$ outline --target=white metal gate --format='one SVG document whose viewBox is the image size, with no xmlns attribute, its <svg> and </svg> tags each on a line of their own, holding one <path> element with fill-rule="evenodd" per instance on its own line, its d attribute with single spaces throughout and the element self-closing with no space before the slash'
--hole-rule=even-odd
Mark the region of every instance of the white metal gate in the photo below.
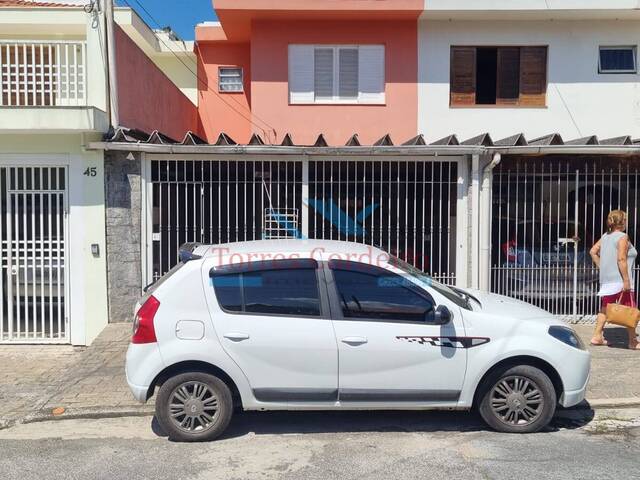
<svg viewBox="0 0 640 480">
<path fill-rule="evenodd" d="M 458 175 L 458 163 L 454 161 L 417 160 L 413 159 L 393 160 L 338 160 L 310 161 L 309 166 L 309 238 L 343 240 L 377 246 L 446 283 L 455 283 L 456 259 L 455 255 Z"/>
<path fill-rule="evenodd" d="M 637 245 L 637 227 L 640 192 L 638 186 L 640 162 L 629 157 L 618 159 L 594 157 L 547 156 L 543 158 L 506 158 L 494 172 L 493 189 L 492 262 L 492 291 L 527 301 L 558 315 L 573 319 L 590 318 L 596 314 L 599 306 L 598 291 L 598 272 L 590 259 L 589 249 L 605 230 L 607 213 L 614 208 L 626 210 L 629 218 L 628 233 L 633 244 Z M 636 267 L 636 292 L 639 280 Z"/>
<path fill-rule="evenodd" d="M 455 282 L 456 213 L 458 196 L 458 161 L 398 160 L 313 159 L 309 160 L 229 161 L 207 160 L 151 160 L 150 165 L 152 223 L 151 280 L 155 280 L 178 262 L 178 247 L 184 242 L 221 243 L 268 238 L 304 238 L 345 240 L 379 246 L 450 284 Z"/>
<path fill-rule="evenodd" d="M 66 272 L 66 240 L 67 236 L 66 199 L 66 167 L 0 166 L 0 237 L 2 244 L 0 279 L 0 289 L 2 293 L 2 307 L 0 311 L 0 342 L 21 343 L 68 342 L 68 316 L 65 302 L 68 298 L 68 282 Z"/>
<path fill-rule="evenodd" d="M 302 206 L 302 161 L 214 161 L 192 160 L 151 161 L 152 209 L 152 280 L 156 280 L 178 262 L 178 247 L 184 243 L 191 242 L 215 244 L 271 238 L 295 237 L 299 231 L 299 225 L 282 219 L 298 219 Z"/>
</svg>

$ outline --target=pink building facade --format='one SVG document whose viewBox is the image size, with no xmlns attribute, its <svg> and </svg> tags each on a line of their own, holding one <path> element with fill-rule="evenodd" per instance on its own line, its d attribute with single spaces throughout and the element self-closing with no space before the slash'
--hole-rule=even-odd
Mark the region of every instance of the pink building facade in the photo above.
<svg viewBox="0 0 640 480">
<path fill-rule="evenodd" d="M 222 131 L 239 143 L 248 142 L 252 134 L 258 134 L 267 143 L 281 143 L 287 133 L 299 144 L 313 144 L 321 133 L 328 144 L 342 145 L 356 132 L 362 143 L 372 143 L 385 134 L 405 140 L 417 133 L 417 19 L 423 9 L 422 1 L 346 1 L 326 3 L 315 0 L 279 2 L 278 9 L 253 0 L 219 0 L 214 4 L 221 23 L 199 25 L 196 30 L 196 50 L 201 78 L 199 89 L 199 134 L 208 141 L 214 141 Z M 225 92 L 220 79 L 228 74 L 242 75 L 240 88 Z"/>
</svg>

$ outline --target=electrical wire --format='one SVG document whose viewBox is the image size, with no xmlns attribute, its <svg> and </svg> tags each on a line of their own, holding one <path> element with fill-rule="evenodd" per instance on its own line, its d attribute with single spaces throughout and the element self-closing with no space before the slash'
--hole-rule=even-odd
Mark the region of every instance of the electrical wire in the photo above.
<svg viewBox="0 0 640 480">
<path fill-rule="evenodd" d="M 209 86 L 207 82 L 200 78 L 197 72 L 192 70 L 162 38 L 156 35 L 156 37 L 189 72 L 195 77 L 197 82 L 202 85 L 210 92 L 217 96 L 221 101 L 242 118 L 249 122 L 261 131 L 267 140 L 269 140 L 270 135 L 268 135 L 265 129 L 243 113 L 234 108 L 231 104 L 227 102 L 225 98 Z M 162 28 L 160 24 L 138 0 L 133 0 L 153 22 L 158 29 Z M 275 128 L 265 121 L 254 115 L 252 115 L 263 123 L 277 136 Z M 241 107 L 246 108 L 242 104 L 232 97 L 230 99 Z M 122 0 L 125 4 L 134 10 L 128 0 Z M 197 69 L 197 63 L 189 57 L 187 57 L 194 65 Z"/>
<path fill-rule="evenodd" d="M 155 23 L 158 28 L 162 28 L 159 21 L 155 19 L 153 15 L 147 10 L 140 0 L 133 0 L 148 17 Z M 273 127 L 266 121 L 262 119 L 257 115 L 253 114 L 253 118 L 254 117 L 259 120 L 263 123 L 269 128 L 273 129 Z M 247 108 L 242 104 L 239 101 L 232 97 L 229 98 L 236 103 L 242 108 Z M 195 61 L 190 57 L 186 57 L 197 69 L 198 65 L 196 61 Z M 213 91 L 217 94 L 218 92 Z M 199 51 L 199 45 L 198 48 Z"/>
<path fill-rule="evenodd" d="M 568 105 L 558 87 L 557 84 L 554 84 L 554 87 L 564 106 L 566 111 L 569 116 L 569 117 L 577 131 L 579 136 L 581 137 L 583 136 L 582 132 L 577 123 Z"/>
<path fill-rule="evenodd" d="M 199 77 L 197 73 L 192 70 L 170 47 L 162 38 L 156 35 L 156 37 L 189 72 L 193 74 L 198 82 L 206 87 L 207 90 L 215 94 L 224 104 L 241 117 L 262 131 L 263 135 L 268 138 L 267 132 L 261 127 L 244 114 L 236 109 L 223 98 L 216 91 L 211 89 L 206 82 Z M 131 4 L 126 0 L 122 1 L 130 8 L 135 11 Z M 158 22 L 152 18 L 158 28 L 161 28 Z"/>
</svg>

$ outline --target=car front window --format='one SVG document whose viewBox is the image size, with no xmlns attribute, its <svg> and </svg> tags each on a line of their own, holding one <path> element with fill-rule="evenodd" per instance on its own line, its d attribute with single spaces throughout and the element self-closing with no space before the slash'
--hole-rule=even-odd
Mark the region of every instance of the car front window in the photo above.
<svg viewBox="0 0 640 480">
<path fill-rule="evenodd" d="M 404 272 L 414 279 L 418 280 L 421 286 L 431 288 L 458 306 L 467 310 L 472 310 L 469 300 L 469 296 L 465 295 L 456 289 L 443 284 L 433 279 L 432 277 L 421 270 L 394 256 L 390 256 L 388 263 L 392 266 Z"/>
</svg>

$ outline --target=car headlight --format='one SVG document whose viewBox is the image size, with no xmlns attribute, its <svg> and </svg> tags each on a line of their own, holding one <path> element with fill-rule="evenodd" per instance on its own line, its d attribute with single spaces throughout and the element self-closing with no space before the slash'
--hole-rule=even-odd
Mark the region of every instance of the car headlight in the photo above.
<svg viewBox="0 0 640 480">
<path fill-rule="evenodd" d="M 575 348 L 582 350 L 586 350 L 585 345 L 577 334 L 571 328 L 562 326 L 550 326 L 548 332 L 551 336 L 564 343 Z"/>
</svg>

